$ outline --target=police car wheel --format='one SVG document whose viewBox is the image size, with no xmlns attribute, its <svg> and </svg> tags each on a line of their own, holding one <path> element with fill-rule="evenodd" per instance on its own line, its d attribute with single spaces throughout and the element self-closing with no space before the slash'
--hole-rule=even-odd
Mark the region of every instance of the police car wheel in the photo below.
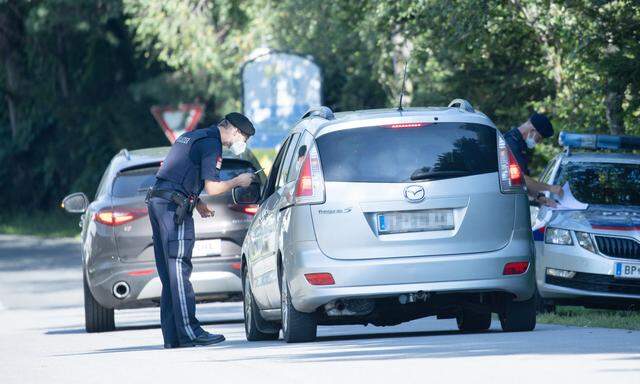
<svg viewBox="0 0 640 384">
<path fill-rule="evenodd" d="M 284 340 L 288 343 L 307 342 L 315 340 L 317 331 L 317 321 L 314 313 L 306 313 L 297 311 L 292 305 L 291 300 L 286 273 L 282 271 L 280 282 L 281 298 L 282 327 Z"/>
<path fill-rule="evenodd" d="M 85 276 L 83 276 L 84 294 L 85 324 L 85 328 L 88 333 L 115 331 L 114 309 L 105 308 L 98 303 L 93 296 L 90 290 Z"/>
<path fill-rule="evenodd" d="M 272 323 L 266 321 L 261 315 L 258 307 L 254 300 L 250 285 L 245 272 L 243 277 L 244 285 L 243 303 L 244 313 L 244 319 L 246 339 L 249 341 L 253 341 L 276 340 L 279 338 L 279 329 Z"/>
<path fill-rule="evenodd" d="M 489 329 L 491 325 L 491 312 L 477 312 L 467 309 L 465 309 L 456 317 L 458 329 L 463 332 L 476 332 L 485 331 Z"/>
<path fill-rule="evenodd" d="M 503 331 L 509 332 L 532 331 L 536 325 L 536 303 L 535 296 L 534 296 L 528 300 L 520 302 L 512 301 L 511 300 L 506 303 L 503 311 L 500 315 L 500 320 Z"/>
</svg>

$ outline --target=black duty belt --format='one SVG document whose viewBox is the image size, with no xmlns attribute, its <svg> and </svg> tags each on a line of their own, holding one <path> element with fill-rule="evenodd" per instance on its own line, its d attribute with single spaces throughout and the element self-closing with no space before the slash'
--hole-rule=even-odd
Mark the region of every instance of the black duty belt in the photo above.
<svg viewBox="0 0 640 384">
<path fill-rule="evenodd" d="M 174 222 L 178 225 L 182 224 L 186 215 L 191 214 L 198 200 L 196 196 L 186 196 L 180 192 L 167 190 L 157 190 L 153 188 L 150 188 L 147 194 L 146 199 L 147 203 L 152 197 L 158 197 L 174 203 L 178 206 L 177 207 L 174 217 Z"/>
</svg>

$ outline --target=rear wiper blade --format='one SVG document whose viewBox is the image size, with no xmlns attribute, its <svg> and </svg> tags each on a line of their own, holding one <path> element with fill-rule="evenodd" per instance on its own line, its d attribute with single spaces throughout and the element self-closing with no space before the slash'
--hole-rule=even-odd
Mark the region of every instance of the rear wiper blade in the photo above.
<svg viewBox="0 0 640 384">
<path fill-rule="evenodd" d="M 410 179 L 414 181 L 416 180 L 435 179 L 440 179 L 452 177 L 463 176 L 469 175 L 471 173 L 468 171 L 426 171 L 422 169 L 418 169 L 412 173 Z"/>
</svg>

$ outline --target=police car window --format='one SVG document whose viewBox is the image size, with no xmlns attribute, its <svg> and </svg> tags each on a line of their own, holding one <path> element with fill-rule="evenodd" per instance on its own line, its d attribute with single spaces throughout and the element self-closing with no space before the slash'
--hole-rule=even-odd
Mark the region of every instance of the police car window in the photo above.
<svg viewBox="0 0 640 384">
<path fill-rule="evenodd" d="M 284 185 L 287 179 L 289 171 L 291 160 L 298 140 L 300 135 L 299 133 L 292 134 L 292 136 L 287 149 L 283 162 L 280 168 L 276 189 Z"/>
<path fill-rule="evenodd" d="M 541 182 L 545 183 L 550 184 L 550 179 L 553 173 L 553 168 L 554 170 L 556 163 L 557 165 L 558 158 L 554 158 L 548 165 L 544 171 L 540 179 Z"/>
<path fill-rule="evenodd" d="M 485 125 L 465 123 L 434 123 L 422 127 L 398 128 L 391 126 L 375 126 L 335 131 L 316 138 L 321 163 L 326 181 L 349 182 L 410 182 L 418 180 L 438 180 L 496 172 L 498 168 L 497 158 L 496 129 Z"/>
<path fill-rule="evenodd" d="M 640 164 L 606 163 L 584 162 L 568 162 L 560 168 L 557 185 L 563 185 L 568 181 L 572 193 L 576 199 L 583 203 L 595 205 L 611 205 L 640 206 Z"/>
<path fill-rule="evenodd" d="M 117 175 L 113 183 L 112 190 L 112 196 L 117 198 L 132 197 L 146 194 L 148 189 L 155 183 L 155 177 L 158 167 L 150 167 L 142 168 L 121 172 Z"/>
<path fill-rule="evenodd" d="M 229 180 L 243 173 L 252 173 L 256 171 L 256 170 L 252 163 L 248 161 L 231 159 L 224 159 L 221 166 L 220 175 L 220 180 Z"/>
<path fill-rule="evenodd" d="M 286 181 L 287 183 L 297 179 L 300 169 L 308 150 L 313 143 L 313 138 L 311 134 L 305 131 L 302 137 L 297 144 L 293 152 L 293 156 L 290 164 Z"/>
</svg>

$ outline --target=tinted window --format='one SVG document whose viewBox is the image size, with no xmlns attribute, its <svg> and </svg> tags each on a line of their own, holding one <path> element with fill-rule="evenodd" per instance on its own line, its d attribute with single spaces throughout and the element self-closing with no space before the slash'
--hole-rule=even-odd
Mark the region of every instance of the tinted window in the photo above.
<svg viewBox="0 0 640 384">
<path fill-rule="evenodd" d="M 147 190 L 155 183 L 155 177 L 158 167 L 147 167 L 149 168 L 144 168 L 120 172 L 114 181 L 112 189 L 112 195 L 115 197 L 131 197 L 139 195 L 146 194 Z"/>
<path fill-rule="evenodd" d="M 220 175 L 220 180 L 229 180 L 243 173 L 251 172 L 252 173 L 256 171 L 255 167 L 250 162 L 241 160 L 224 159 L 221 166 Z"/>
<path fill-rule="evenodd" d="M 441 179 L 497 172 L 496 130 L 492 127 L 476 124 L 452 123 L 437 123 L 418 128 L 365 127 L 338 131 L 323 135 L 316 139 L 325 179 L 329 181 L 370 182 L 409 182 L 413 181 Z"/>
<path fill-rule="evenodd" d="M 557 184 L 562 185 L 568 181 L 572 193 L 576 199 L 584 203 L 592 204 L 619 205 L 640 205 L 640 164 L 602 163 L 580 162 L 570 162 L 561 166 Z"/>
</svg>

